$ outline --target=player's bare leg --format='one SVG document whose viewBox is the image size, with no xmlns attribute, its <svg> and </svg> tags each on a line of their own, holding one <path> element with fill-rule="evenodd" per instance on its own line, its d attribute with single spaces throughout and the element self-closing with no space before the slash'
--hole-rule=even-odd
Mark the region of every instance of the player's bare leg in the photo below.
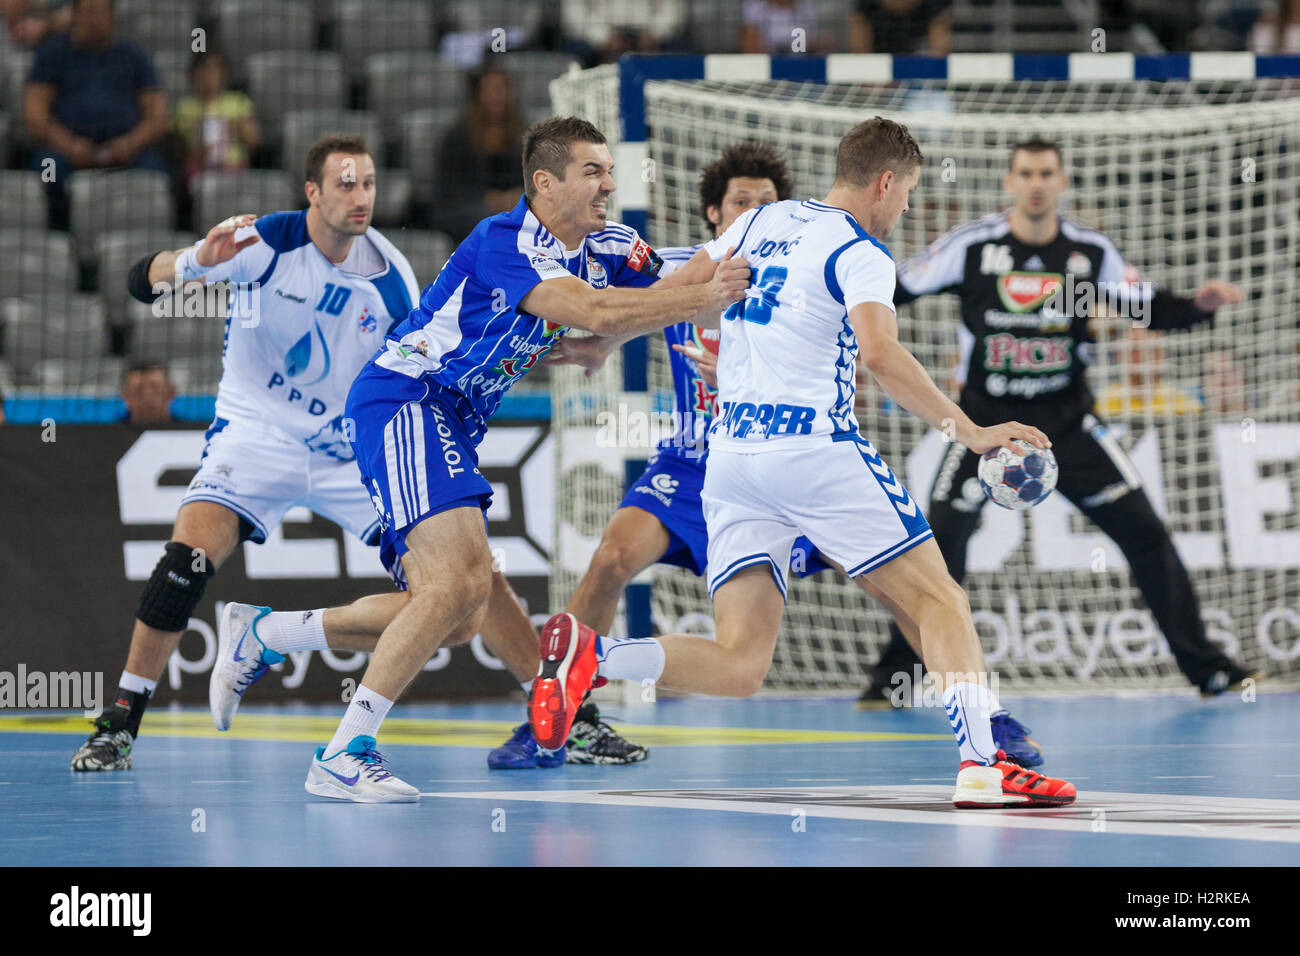
<svg viewBox="0 0 1300 956">
<path fill-rule="evenodd" d="M 567 611 L 602 634 L 611 629 L 621 596 L 632 579 L 665 555 L 670 543 L 669 533 L 661 521 L 651 513 L 635 507 L 624 507 L 616 510 L 604 530 L 601 541 L 588 568 L 567 605 Z"/>
<path fill-rule="evenodd" d="M 131 749 L 150 697 L 188 622 L 191 612 L 200 600 L 208 579 L 239 543 L 239 517 L 229 509 L 215 502 L 193 501 L 180 507 L 168 546 L 145 587 L 134 625 L 126 664 L 113 700 L 95 721 L 95 731 L 71 758 L 72 769 L 85 771 L 130 769 Z"/>
</svg>

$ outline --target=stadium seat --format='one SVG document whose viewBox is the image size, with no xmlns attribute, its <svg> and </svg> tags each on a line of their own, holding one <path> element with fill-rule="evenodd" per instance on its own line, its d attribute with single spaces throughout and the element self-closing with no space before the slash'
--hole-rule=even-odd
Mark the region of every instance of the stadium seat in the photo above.
<svg viewBox="0 0 1300 956">
<path fill-rule="evenodd" d="M 70 237 L 62 233 L 22 234 L 7 230 L 0 234 L 0 298 L 45 293 L 71 293 L 77 291 L 78 271 Z"/>
<path fill-rule="evenodd" d="M 504 28 L 509 49 L 517 49 L 532 41 L 540 28 L 545 11 L 543 3 L 522 3 L 517 0 L 455 0 L 444 5 L 444 16 L 451 30 L 457 32 L 483 34 L 485 46 L 490 41 L 492 29 Z"/>
<path fill-rule="evenodd" d="M 348 91 L 342 58 L 336 53 L 300 51 L 276 51 L 256 54 L 247 58 L 248 90 L 254 102 L 265 141 L 275 143 L 279 141 L 283 116 L 290 111 L 310 109 L 345 109 Z"/>
<path fill-rule="evenodd" d="M 198 367 L 220 368 L 225 331 L 226 285 L 222 283 L 203 290 L 202 297 L 193 301 L 204 309 L 202 315 L 172 315 L 161 309 L 133 300 L 128 307 L 130 333 L 128 338 L 129 354 L 154 358 L 170 366 L 173 361 L 186 360 Z"/>
<path fill-rule="evenodd" d="M 305 51 L 313 49 L 316 43 L 315 19 L 311 3 L 306 0 L 221 0 L 216 6 L 216 41 L 229 59 L 236 80 L 247 76 L 244 67 L 251 56 L 270 51 Z"/>
<path fill-rule="evenodd" d="M 377 166 L 383 164 L 383 139 L 378 116 L 368 111 L 355 111 L 324 109 L 311 109 L 291 112 L 283 116 L 282 155 L 281 165 L 298 181 L 302 178 L 307 154 L 312 144 L 326 135 L 337 133 L 363 136 L 374 153 Z"/>
<path fill-rule="evenodd" d="M 30 71 L 34 53 L 28 50 L 19 50 L 7 55 L 0 65 L 0 101 L 7 104 L 6 109 L 16 117 L 21 116 L 26 78 Z"/>
<path fill-rule="evenodd" d="M 101 361 L 107 354 L 108 339 L 106 319 L 102 302 L 95 295 L 61 292 L 48 292 L 43 294 L 9 298 L 0 301 L 0 320 L 3 324 L 4 353 L 18 385 L 62 386 L 66 385 L 97 384 L 103 370 Z"/>
<path fill-rule="evenodd" d="M 134 301 L 127 290 L 127 273 L 137 260 L 147 253 L 178 249 L 195 242 L 199 237 L 187 232 L 136 230 L 120 230 L 106 233 L 101 240 L 98 272 L 100 296 L 104 303 L 109 324 L 116 327 L 125 324 L 128 303 Z"/>
<path fill-rule="evenodd" d="M 724 53 L 739 52 L 743 22 L 744 0 L 692 0 L 689 9 L 688 31 L 692 49 L 697 52 Z"/>
<path fill-rule="evenodd" d="M 424 0 L 387 0 L 383 3 L 375 3 L 371 0 L 340 0 L 335 30 L 337 46 L 351 74 L 358 75 L 363 71 L 366 58 L 373 54 L 398 51 L 424 51 L 427 57 L 432 49 L 434 30 L 434 12 L 432 4 Z"/>
<path fill-rule="evenodd" d="M 545 115 L 550 115 L 551 107 L 549 92 L 549 81 L 568 71 L 576 62 L 569 54 L 543 51 L 521 51 L 499 57 L 499 62 L 515 79 L 517 104 L 522 112 L 544 111 Z"/>
<path fill-rule="evenodd" d="M 110 230 L 131 229 L 169 230 L 173 228 L 173 200 L 169 178 L 165 173 L 147 170 L 82 170 L 70 176 L 71 212 L 71 226 L 79 257 L 86 263 L 98 258 L 98 243 L 101 236 Z"/>
<path fill-rule="evenodd" d="M 402 116 L 413 111 L 427 109 L 441 109 L 447 111 L 459 111 L 466 101 L 466 83 L 464 70 L 455 64 L 427 53 L 405 51 L 372 55 L 366 59 L 367 107 L 379 116 L 390 142 L 399 142 Z"/>
<path fill-rule="evenodd" d="M 248 213 L 259 217 L 273 212 L 298 208 L 305 203 L 300 191 L 295 190 L 290 178 L 279 170 L 244 170 L 240 171 L 209 171 L 199 174 L 194 181 L 194 221 L 197 231 L 205 232 L 229 216 Z"/>
<path fill-rule="evenodd" d="M 398 225 L 406 220 L 412 197 L 412 177 L 409 171 L 402 169 L 379 169 L 377 173 L 377 192 L 375 208 L 373 216 L 373 224 L 380 227 Z"/>
<path fill-rule="evenodd" d="M 433 281 L 455 247 L 453 241 L 443 233 L 423 230 L 399 229 L 384 232 L 384 234 L 408 260 L 421 289 Z"/>
<path fill-rule="evenodd" d="M 415 110 L 402 117 L 398 165 L 412 172 L 413 198 L 422 203 L 431 203 L 434 195 L 434 182 L 436 158 L 438 145 L 443 135 L 459 118 L 460 107 Z"/>
<path fill-rule="evenodd" d="M 11 170 L 0 170 L 0 195 L 5 196 L 4 227 L 6 233 L 17 231 L 30 232 L 44 232 L 48 225 L 48 207 L 44 185 L 41 181 L 39 173 L 29 170 Z"/>
<path fill-rule="evenodd" d="M 130 41 L 151 53 L 163 50 L 189 49 L 193 41 L 192 31 L 200 26 L 199 5 L 195 0 L 118 0 L 115 9 L 117 26 L 116 35 L 118 39 Z"/>
<path fill-rule="evenodd" d="M 174 49 L 162 50 L 152 53 L 153 64 L 158 74 L 167 97 L 169 115 L 173 113 L 179 99 L 190 92 L 188 72 L 193 55 L 187 47 L 183 49 Z"/>
</svg>

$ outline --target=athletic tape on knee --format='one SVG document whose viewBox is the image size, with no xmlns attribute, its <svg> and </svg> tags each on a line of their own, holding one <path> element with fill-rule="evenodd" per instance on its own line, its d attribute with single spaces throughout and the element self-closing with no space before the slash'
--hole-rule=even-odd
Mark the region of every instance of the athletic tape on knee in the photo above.
<svg viewBox="0 0 1300 956">
<path fill-rule="evenodd" d="M 177 541 L 169 541 L 165 546 L 165 552 L 153 571 L 141 596 L 136 617 L 148 626 L 168 633 L 186 630 L 190 616 L 202 597 L 208 580 L 215 572 L 205 555 L 188 545 Z"/>
</svg>

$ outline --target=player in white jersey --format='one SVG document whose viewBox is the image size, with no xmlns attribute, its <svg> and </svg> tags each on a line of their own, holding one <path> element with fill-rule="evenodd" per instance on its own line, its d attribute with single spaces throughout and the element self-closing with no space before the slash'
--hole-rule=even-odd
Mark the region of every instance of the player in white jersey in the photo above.
<svg viewBox="0 0 1300 956">
<path fill-rule="evenodd" d="M 243 539 L 262 543 L 291 507 L 302 505 L 340 525 L 367 544 L 377 540 L 380 524 L 359 475 L 343 418 L 345 401 L 353 379 L 393 325 L 405 318 L 419 295 L 414 275 L 402 253 L 370 225 L 376 187 L 375 164 L 363 139 L 353 136 L 331 136 L 313 144 L 306 159 L 307 210 L 235 217 L 217 226 L 193 247 L 146 256 L 132 270 L 127 284 L 137 298 L 152 302 L 177 281 L 232 282 L 216 412 L 199 469 L 183 498 L 169 542 L 141 595 L 126 665 L 113 701 L 97 719 L 89 739 L 72 757 L 73 770 L 129 770 L 132 750 L 148 700 L 211 576 Z"/>
<path fill-rule="evenodd" d="M 651 639 L 610 640 L 568 614 L 555 615 L 542 629 L 541 667 L 530 696 L 530 721 L 543 748 L 561 741 L 586 690 L 598 679 L 653 680 L 675 690 L 744 697 L 757 692 L 771 664 L 781 620 L 792 544 L 801 533 L 916 632 L 929 670 L 940 680 L 961 761 L 953 801 L 956 806 L 1063 805 L 1075 799 L 1074 786 L 1010 764 L 992 742 L 987 674 L 965 594 L 949 575 L 920 508 L 860 431 L 852 411 L 858 356 L 892 398 L 936 428 L 955 425 L 956 439 L 979 453 L 1021 438 L 1043 448 L 1051 444 L 1041 431 L 1013 422 L 982 429 L 949 400 L 898 341 L 892 258 L 881 243 L 905 211 L 920 174 L 921 153 L 904 127 L 878 117 L 850 129 L 838 146 L 835 182 L 824 202 L 783 200 L 745 214 L 707 248 L 713 257 L 734 246 L 753 269 L 747 298 L 723 313 L 719 367 L 719 410 L 710 429 L 710 455 L 703 494 L 708 533 L 708 571 L 716 618 L 716 641 L 678 633 Z"/>
</svg>

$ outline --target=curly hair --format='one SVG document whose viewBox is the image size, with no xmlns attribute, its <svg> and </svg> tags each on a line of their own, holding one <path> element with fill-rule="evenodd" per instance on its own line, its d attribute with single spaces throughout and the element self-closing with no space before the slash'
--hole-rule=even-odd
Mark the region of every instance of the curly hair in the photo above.
<svg viewBox="0 0 1300 956">
<path fill-rule="evenodd" d="M 787 163 L 770 144 L 753 141 L 747 141 L 727 146 L 720 157 L 702 170 L 699 187 L 699 214 L 711 230 L 713 225 L 708 218 L 708 209 L 713 206 L 721 206 L 729 184 L 733 178 L 770 179 L 776 188 L 778 199 L 789 199 L 793 192 L 793 180 Z"/>
</svg>

